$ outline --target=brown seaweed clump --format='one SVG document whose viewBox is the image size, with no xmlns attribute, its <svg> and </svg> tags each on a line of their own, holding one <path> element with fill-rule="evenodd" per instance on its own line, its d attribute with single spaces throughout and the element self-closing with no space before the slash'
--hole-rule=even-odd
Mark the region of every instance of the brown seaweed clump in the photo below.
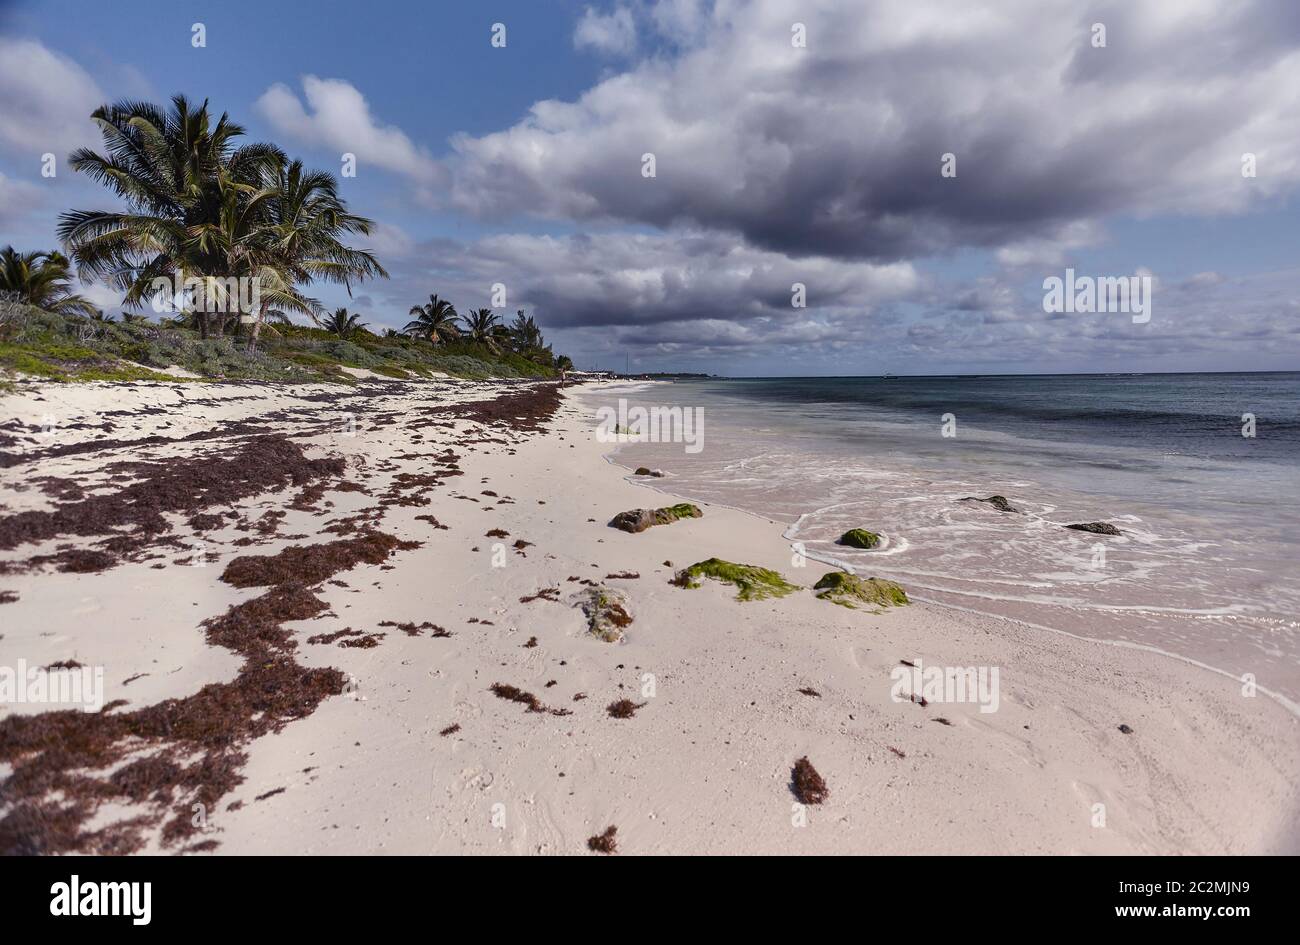
<svg viewBox="0 0 1300 945">
<path fill-rule="evenodd" d="M 0 549 L 12 549 L 24 544 L 45 541 L 61 535 L 89 536 L 118 536 L 122 529 L 130 529 L 133 537 L 151 537 L 172 530 L 163 513 L 191 513 L 214 506 L 228 507 L 238 500 L 293 485 L 303 485 L 320 477 L 341 475 L 346 465 L 341 458 L 308 460 L 299 447 L 281 434 L 251 437 L 227 458 L 209 455 L 170 458 L 156 462 L 122 463 L 113 468 L 117 474 L 135 475 L 135 481 L 114 493 L 90 495 L 78 501 L 64 503 L 51 510 L 31 510 L 0 518 Z"/>
<path fill-rule="evenodd" d="M 792 769 L 792 791 L 800 802 L 807 805 L 821 804 L 829 795 L 829 790 L 824 780 L 806 756 L 799 758 Z"/>
<path fill-rule="evenodd" d="M 533 433 L 543 431 L 545 422 L 551 419 L 562 403 L 559 383 L 540 383 L 528 387 L 518 393 L 507 394 L 493 399 L 455 403 L 433 408 L 427 412 L 440 416 L 456 417 L 489 426 L 500 426 L 517 433 Z"/>
<path fill-rule="evenodd" d="M 622 719 L 632 718 L 638 710 L 646 705 L 646 703 L 635 703 L 627 699 L 622 699 L 612 703 L 607 706 L 607 712 L 611 718 Z"/>
<path fill-rule="evenodd" d="M 296 662 L 294 634 L 284 624 L 314 618 L 329 609 L 311 587 L 359 564 L 380 564 L 394 552 L 419 546 L 365 527 L 386 504 L 421 504 L 421 492 L 460 472 L 450 451 L 432 458 L 441 467 L 430 474 L 397 478 L 379 506 L 337 523 L 342 540 L 231 560 L 223 575 L 228 584 L 266 589 L 202 624 L 207 642 L 238 654 L 244 660 L 234 680 L 206 685 L 194 694 L 127 712 L 122 700 L 109 701 L 101 711 L 59 710 L 0 719 L 0 853 L 123 855 L 143 850 L 150 835 L 179 852 L 210 851 L 218 840 L 198 835 L 213 821 L 224 798 L 243 783 L 249 743 L 312 713 L 325 699 L 348 691 L 348 678 L 336 668 L 308 668 Z M 53 509 L 0 515 L 0 551 L 67 536 L 99 539 L 93 556 L 62 553 L 50 560 L 69 569 L 100 570 L 152 546 L 178 547 L 168 515 L 181 515 L 198 532 L 222 526 L 212 509 L 229 509 L 241 500 L 294 486 L 301 490 L 295 506 L 310 508 L 324 496 L 316 480 L 338 478 L 346 467 L 342 458 L 308 459 L 290 437 L 257 424 L 240 423 L 178 439 L 150 437 L 135 441 L 102 441 L 58 447 L 19 458 L 0 454 L 0 466 L 13 466 L 43 457 L 221 438 L 221 452 L 112 464 L 101 471 L 129 484 L 112 492 L 88 492 L 72 480 L 53 497 L 61 503 Z M 541 383 L 495 399 L 431 409 L 434 425 L 456 417 L 524 433 L 540 432 L 562 403 L 558 385 Z M 529 694 L 513 689 L 531 707 L 563 716 L 570 710 L 549 710 Z M 106 819 L 104 806 L 132 804 L 127 813 Z M 421 515 L 435 529 L 446 528 L 432 516 Z M 14 600 L 13 592 L 0 592 L 0 604 Z M 269 516 L 266 528 L 273 530 L 279 519 Z M 336 482 L 329 489 L 361 488 Z M 419 625 L 440 637 L 440 627 Z"/>
<path fill-rule="evenodd" d="M 126 713 L 116 701 L 95 714 L 72 709 L 0 719 L 0 760 L 12 770 L 0 788 L 8 810 L 0 821 L 0 854 L 47 854 L 79 852 L 109 855 L 137 852 L 145 846 L 144 831 L 160 826 L 163 846 L 177 846 L 202 831 L 223 797 L 242 784 L 247 744 L 313 712 L 326 698 L 345 692 L 347 678 L 336 668 L 305 668 L 294 659 L 295 641 L 284 623 L 313 618 L 329 607 L 291 574 L 272 569 L 274 585 L 203 624 L 207 642 L 240 654 L 245 660 L 234 681 L 206 685 L 195 694 Z M 317 578 L 332 574 L 322 563 L 344 570 L 386 548 L 385 555 L 408 544 L 374 531 L 362 543 L 353 538 L 312 546 L 301 564 Z M 138 814 L 105 824 L 94 823 L 100 804 L 126 801 L 144 805 Z M 237 557 L 231 564 L 241 574 L 246 568 Z"/>
<path fill-rule="evenodd" d="M 417 625 L 413 622 L 398 622 L 389 620 L 379 621 L 379 627 L 393 627 L 401 631 L 408 636 L 420 636 L 426 630 L 430 631 L 429 636 L 435 638 L 444 638 L 452 636 L 451 632 L 440 626 L 428 621 L 424 621 Z"/>
<path fill-rule="evenodd" d="M 419 547 L 419 543 L 400 540 L 390 535 L 371 531 L 354 538 L 322 544 L 304 546 L 292 545 L 273 555 L 240 556 L 231 561 L 221 575 L 221 580 L 236 587 L 272 586 L 290 582 L 312 585 L 362 563 L 381 564 L 394 550 L 409 550 Z"/>
<path fill-rule="evenodd" d="M 499 698 L 526 705 L 529 712 L 549 714 L 559 716 L 571 715 L 571 710 L 549 708 L 538 699 L 535 695 L 508 684 L 494 683 L 489 687 L 491 692 Z"/>
<path fill-rule="evenodd" d="M 529 595 L 519 598 L 519 603 L 530 603 L 537 600 L 543 600 L 551 602 L 558 602 L 559 587 L 553 587 L 551 588 L 542 588 L 533 595 Z"/>
<path fill-rule="evenodd" d="M 609 855 L 617 852 L 617 843 L 616 839 L 617 827 L 612 825 L 600 834 L 590 837 L 587 841 L 587 848 L 593 852 Z"/>
</svg>

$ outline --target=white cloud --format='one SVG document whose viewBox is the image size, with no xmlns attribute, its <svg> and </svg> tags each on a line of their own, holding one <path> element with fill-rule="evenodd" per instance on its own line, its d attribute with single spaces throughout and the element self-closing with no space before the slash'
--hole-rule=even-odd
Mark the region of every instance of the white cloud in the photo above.
<svg viewBox="0 0 1300 945">
<path fill-rule="evenodd" d="M 1223 284 L 1226 280 L 1220 273 L 1213 271 L 1203 271 L 1194 274 L 1186 279 L 1180 284 L 1180 288 L 1189 289 L 1213 289 Z"/>
<path fill-rule="evenodd" d="M 99 282 L 85 283 L 79 281 L 77 291 L 97 307 L 106 311 L 115 311 L 121 309 L 123 301 L 123 292 Z M 147 308 L 143 311 L 147 314 L 151 313 L 151 309 Z"/>
<path fill-rule="evenodd" d="M 382 259 L 405 259 L 410 257 L 415 249 L 415 241 L 400 227 L 377 220 L 370 236 L 361 240 Z"/>
<path fill-rule="evenodd" d="M 636 45 L 636 29 L 635 22 L 628 8 L 620 6 L 608 14 L 602 14 L 588 6 L 574 31 L 574 48 L 590 48 L 606 54 L 627 54 L 632 52 Z"/>
<path fill-rule="evenodd" d="M 91 112 L 104 103 L 104 96 L 90 75 L 71 59 L 52 51 L 37 41 L 0 36 L 0 144 L 0 148 L 30 160 L 33 169 L 38 168 L 41 154 L 56 153 L 61 166 L 67 152 L 78 146 L 92 146 L 100 141 L 96 127 L 90 119 Z"/>
<path fill-rule="evenodd" d="M 705 3 L 700 0 L 659 0 L 651 7 L 651 18 L 658 32 L 666 38 L 673 40 L 685 46 L 692 37 L 700 32 L 707 18 L 705 8 Z"/>
<path fill-rule="evenodd" d="M 399 127 L 381 124 L 372 114 L 369 104 L 359 90 L 344 79 L 321 79 L 309 74 L 302 79 L 306 107 L 292 89 L 282 83 L 273 84 L 255 103 L 255 109 L 278 132 L 300 143 L 357 155 L 358 174 L 364 174 L 369 164 L 403 175 L 419 185 L 427 197 L 440 179 L 440 168 L 425 148 L 417 146 Z"/>
<path fill-rule="evenodd" d="M 36 209 L 43 204 L 43 192 L 39 187 L 29 182 L 9 177 L 0 171 L 0 224 L 7 229 L 14 229 Z"/>
<path fill-rule="evenodd" d="M 1009 267 L 1058 267 L 1064 264 L 1069 251 L 1098 243 L 1104 234 L 1102 228 L 1097 222 L 1090 220 L 1073 220 L 1056 229 L 1022 239 L 1016 239 L 1006 243 L 997 250 L 996 257 L 999 263 Z"/>
</svg>

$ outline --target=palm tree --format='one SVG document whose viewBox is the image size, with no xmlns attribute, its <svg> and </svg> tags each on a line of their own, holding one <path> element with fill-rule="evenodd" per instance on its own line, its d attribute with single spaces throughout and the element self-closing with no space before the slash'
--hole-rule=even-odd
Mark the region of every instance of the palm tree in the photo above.
<svg viewBox="0 0 1300 945">
<path fill-rule="evenodd" d="M 245 132 L 224 114 L 213 124 L 206 101 L 195 110 L 184 96 L 177 95 L 169 112 L 147 103 L 126 101 L 100 107 L 91 116 L 99 125 L 107 155 L 82 147 L 71 154 L 70 165 L 106 186 L 127 203 L 127 211 L 68 211 L 61 215 L 59 233 L 83 277 L 102 278 L 124 292 L 123 306 L 136 309 L 159 293 L 154 280 L 193 276 L 205 280 L 237 275 L 228 271 L 228 261 L 211 239 L 210 229 L 231 204 L 230 189 L 255 188 L 265 174 L 285 158 L 275 146 L 257 143 L 237 149 L 232 142 Z M 205 338 L 214 323 L 219 331 L 226 319 L 213 320 L 209 311 L 197 314 Z"/>
<path fill-rule="evenodd" d="M 495 354 L 500 351 L 498 342 L 500 325 L 498 316 L 489 309 L 481 308 L 470 312 L 468 316 L 463 316 L 463 324 L 461 331 L 464 337 L 471 341 L 485 346 Z"/>
<path fill-rule="evenodd" d="M 350 314 L 346 308 L 338 308 L 331 316 L 322 323 L 323 328 L 337 335 L 342 339 L 346 340 L 350 338 L 358 331 L 364 328 L 366 323 L 359 322 L 360 314 Z"/>
<path fill-rule="evenodd" d="M 573 370 L 574 367 L 572 359 L 566 355 L 561 355 L 556 358 L 555 367 L 562 372 L 567 372 Z"/>
<path fill-rule="evenodd" d="M 301 162 L 289 163 L 282 151 L 271 144 L 233 145 L 245 131 L 224 114 L 213 124 L 206 101 L 195 110 L 184 96 L 175 96 L 169 112 L 149 104 L 127 101 L 97 109 L 92 117 L 100 125 L 107 157 L 84 148 L 72 153 L 70 165 L 109 187 L 127 202 L 127 212 L 70 211 L 62 215 L 59 232 L 83 275 L 105 279 L 125 292 L 123 306 L 135 309 L 158 294 L 155 279 L 196 278 L 209 306 L 195 314 L 202 335 L 223 331 L 232 314 L 253 321 L 251 347 L 272 306 L 317 318 L 321 306 L 296 288 L 316 280 L 349 283 L 387 274 L 370 252 L 344 247 L 341 239 L 349 233 L 370 233 L 372 222 L 348 213 L 331 174 L 303 171 Z M 243 312 L 226 287 L 230 278 L 255 279 L 261 300 L 257 312 Z"/>
<path fill-rule="evenodd" d="M 405 326 L 403 331 L 418 337 L 423 337 L 431 343 L 436 344 L 458 336 L 456 309 L 452 304 L 434 294 L 430 296 L 430 302 L 422 306 L 413 306 L 408 313 L 415 318 Z"/>
<path fill-rule="evenodd" d="M 19 253 L 11 246 L 6 246 L 0 253 L 0 291 L 15 294 L 19 300 L 48 311 L 64 314 L 78 314 L 93 317 L 99 311 L 91 302 L 70 290 L 71 271 L 69 260 L 57 251 Z"/>
<path fill-rule="evenodd" d="M 518 310 L 516 318 L 509 327 L 512 344 L 516 351 L 523 353 L 543 348 L 543 335 L 532 316 L 525 316 L 524 310 Z"/>
<path fill-rule="evenodd" d="M 321 309 L 319 303 L 303 295 L 295 286 L 295 282 L 310 282 L 294 253 L 280 246 L 271 227 L 280 192 L 270 179 L 270 170 L 263 187 L 219 178 L 217 188 L 221 203 L 215 220 L 191 227 L 192 244 L 229 276 L 250 281 L 244 286 L 232 285 L 228 279 L 211 276 L 202 279 L 204 313 L 220 336 L 230 318 L 254 323 L 248 350 L 254 350 L 262 322 L 272 306 L 306 315 L 316 322 Z"/>
<path fill-rule="evenodd" d="M 368 278 L 389 276 L 371 252 L 344 246 L 342 238 L 350 234 L 368 235 L 373 229 L 373 221 L 347 211 L 345 202 L 338 196 L 336 179 L 329 172 L 305 171 L 301 160 L 277 167 L 272 186 L 275 196 L 267 205 L 269 238 L 263 249 L 267 264 L 280 260 L 292 281 L 304 284 L 321 281 L 344 285 L 351 296 L 351 281 L 361 282 Z M 262 317 L 260 312 L 253 326 L 250 350 L 255 346 Z M 264 312 L 270 302 L 285 303 L 273 298 L 262 303 Z M 315 320 L 316 314 L 309 309 L 308 314 Z"/>
</svg>

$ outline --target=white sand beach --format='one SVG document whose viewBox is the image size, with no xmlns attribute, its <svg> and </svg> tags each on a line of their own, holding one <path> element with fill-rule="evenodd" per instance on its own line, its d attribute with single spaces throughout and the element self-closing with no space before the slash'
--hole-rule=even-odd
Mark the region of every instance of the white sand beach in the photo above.
<svg viewBox="0 0 1300 945">
<path fill-rule="evenodd" d="M 806 589 L 829 569 L 812 560 L 799 567 L 778 523 L 730 509 L 702 505 L 703 515 L 629 535 L 607 524 L 617 512 L 672 504 L 670 480 L 645 480 L 604 458 L 610 450 L 570 393 L 536 431 L 510 407 L 495 417 L 436 412 L 452 404 L 534 396 L 530 385 L 359 380 L 357 387 L 183 384 L 25 385 L 0 399 L 8 467 L 0 471 L 2 519 L 116 493 L 155 474 L 132 464 L 228 460 L 280 433 L 308 460 L 343 459 L 342 471 L 316 470 L 237 498 L 158 511 L 167 530 L 103 551 L 125 525 L 82 534 L 2 531 L 0 665 L 103 667 L 104 709 L 38 728 L 48 704 L 0 704 L 0 847 L 26 852 L 447 853 L 587 854 L 587 841 L 613 825 L 619 854 L 939 853 L 1138 854 L 1294 853 L 1300 850 L 1300 726 L 1273 698 L 1244 696 L 1239 682 L 1157 654 L 1108 646 L 919 602 L 878 613 L 835 606 L 804 589 L 779 599 L 740 601 L 729 584 L 670 585 L 675 570 L 712 557 L 775 569 Z M 355 539 L 372 532 L 412 545 L 354 546 L 319 572 L 314 559 L 280 558 L 319 601 L 250 631 L 205 631 L 204 624 L 293 581 L 238 587 L 220 579 L 233 560 Z M 903 660 L 929 666 L 998 667 L 1000 690 L 996 712 L 972 703 L 896 701 L 891 674 Z M 575 600 L 587 581 L 622 592 L 633 620 L 620 643 L 597 640 Z M 805 756 L 824 779 L 829 796 L 805 809 L 790 790 L 792 765 Z M 295 704 L 268 708 L 277 676 L 256 674 L 275 662 L 303 684 Z M 606 708 L 622 698 L 640 705 L 629 718 L 613 718 Z M 495 683 L 522 691 L 516 702 L 491 691 Z M 107 557 L 84 562 L 63 552 L 96 550 Z"/>
</svg>

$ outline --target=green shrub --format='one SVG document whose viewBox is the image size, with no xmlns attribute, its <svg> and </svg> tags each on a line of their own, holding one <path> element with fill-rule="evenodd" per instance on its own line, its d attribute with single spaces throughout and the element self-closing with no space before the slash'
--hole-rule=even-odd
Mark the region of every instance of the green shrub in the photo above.
<svg viewBox="0 0 1300 945">
<path fill-rule="evenodd" d="M 404 336 L 380 337 L 362 330 L 347 341 L 313 326 L 267 324 L 262 330 L 258 351 L 249 354 L 244 333 L 204 339 L 179 316 L 161 321 L 105 322 L 47 312 L 27 306 L 8 316 L 5 325 L 6 344 L 0 345 L 0 369 L 47 378 L 149 379 L 149 368 L 164 369 L 175 366 L 211 379 L 250 380 L 356 382 L 342 367 L 365 369 L 388 378 L 405 379 L 443 374 L 466 379 L 556 377 L 549 351 L 540 364 L 515 352 L 497 351 L 465 340 L 436 345 Z"/>
</svg>

